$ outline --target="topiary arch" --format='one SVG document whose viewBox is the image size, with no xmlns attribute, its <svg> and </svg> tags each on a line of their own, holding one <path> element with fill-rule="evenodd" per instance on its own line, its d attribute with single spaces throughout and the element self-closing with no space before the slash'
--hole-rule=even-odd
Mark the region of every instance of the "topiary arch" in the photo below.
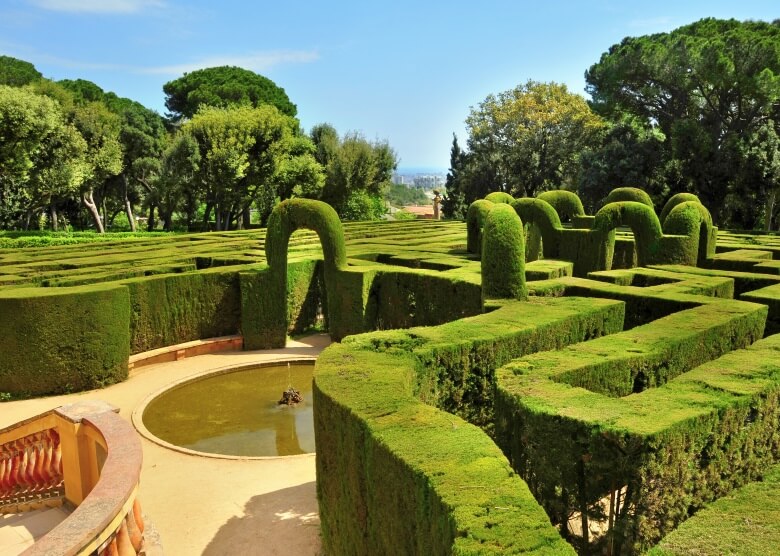
<svg viewBox="0 0 780 556">
<path fill-rule="evenodd" d="M 269 286 L 271 290 L 265 294 L 279 304 L 270 325 L 274 331 L 275 344 L 283 346 L 288 326 L 286 307 L 287 269 L 288 247 L 290 236 L 298 229 L 310 229 L 317 233 L 323 250 L 328 319 L 332 327 L 337 318 L 335 314 L 339 307 L 337 291 L 339 286 L 338 273 L 346 267 L 346 251 L 342 224 L 335 210 L 329 205 L 321 201 L 306 199 L 291 199 L 282 202 L 275 207 L 268 221 L 265 249 L 271 277 Z"/>
</svg>

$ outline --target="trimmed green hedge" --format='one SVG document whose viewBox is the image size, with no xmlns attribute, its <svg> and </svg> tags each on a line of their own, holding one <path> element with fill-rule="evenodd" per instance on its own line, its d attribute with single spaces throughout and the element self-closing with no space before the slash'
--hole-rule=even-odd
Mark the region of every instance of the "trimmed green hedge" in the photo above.
<svg viewBox="0 0 780 556">
<path fill-rule="evenodd" d="M 614 189 L 609 193 L 604 202 L 604 206 L 617 202 L 635 202 L 643 204 L 654 210 L 654 203 L 648 194 L 642 189 L 631 187 L 620 187 Z"/>
<path fill-rule="evenodd" d="M 129 280 L 122 282 L 129 290 L 131 306 L 130 321 L 130 352 L 136 353 L 198 339 L 235 334 L 239 333 L 241 314 L 241 297 L 237 269 L 217 268 L 192 273 L 156 276 Z"/>
<path fill-rule="evenodd" d="M 759 373 L 759 385 L 777 373 L 774 361 L 780 362 L 780 352 L 759 347 L 727 354 L 729 350 L 747 346 L 762 335 L 766 310 L 764 306 L 734 301 L 710 301 L 707 305 L 677 313 L 633 330 L 555 352 L 526 356 L 499 369 L 495 411 L 497 442 L 555 522 L 566 523 L 574 512 L 610 531 L 596 539 L 582 538 L 582 550 L 602 550 L 609 544 L 614 554 L 634 554 L 646 549 L 688 516 L 690 511 L 749 479 L 768 461 L 773 461 L 776 452 L 777 386 L 770 398 L 753 396 L 752 373 Z M 752 429 L 743 427 L 751 406 L 760 408 L 752 419 L 761 424 Z M 609 505 L 622 498 L 611 518 L 604 514 Z M 725 353 L 721 359 L 708 363 L 701 363 Z M 770 370 L 760 362 L 770 360 Z"/>
<path fill-rule="evenodd" d="M 288 270 L 287 261 L 290 236 L 300 228 L 310 229 L 316 232 L 321 243 L 324 261 L 324 277 L 326 288 L 328 322 L 332 335 L 338 340 L 349 332 L 349 319 L 353 316 L 352 312 L 344 314 L 343 292 L 339 291 L 343 283 L 339 278 L 339 272 L 347 267 L 343 228 L 336 212 L 331 206 L 321 201 L 295 198 L 283 201 L 276 206 L 269 217 L 265 246 L 270 276 L 265 285 L 268 289 L 263 294 L 276 302 L 273 308 L 268 307 L 268 327 L 277 331 L 262 333 L 257 336 L 273 341 L 273 344 L 262 347 L 284 347 L 285 332 L 288 328 L 287 317 L 286 294 L 288 286 L 287 274 Z"/>
<path fill-rule="evenodd" d="M 475 254 L 480 254 L 482 243 L 482 230 L 487 214 L 495 203 L 485 199 L 481 199 L 473 202 L 469 207 L 466 215 L 467 235 L 467 252 Z"/>
<path fill-rule="evenodd" d="M 498 191 L 490 193 L 483 198 L 486 200 L 498 204 L 511 204 L 514 200 L 513 196 L 505 192 Z"/>
<path fill-rule="evenodd" d="M 366 306 L 363 331 L 438 325 L 447 322 L 482 313 L 482 289 L 478 284 L 446 277 L 434 272 L 377 271 L 372 278 Z"/>
<path fill-rule="evenodd" d="M 0 290 L 0 368 L 0 391 L 18 397 L 50 395 L 98 388 L 123 380 L 127 377 L 130 340 L 130 300 L 128 288 L 116 285 L 56 289 L 28 288 Z"/>
<path fill-rule="evenodd" d="M 504 457 L 484 432 L 453 415 L 430 407 L 435 405 L 479 422 L 489 419 L 495 367 L 520 354 L 541 349 L 556 349 L 564 345 L 621 329 L 624 305 L 615 301 L 566 298 L 508 302 L 493 312 L 436 327 L 372 333 L 350 337 L 324 351 L 315 366 L 315 430 L 317 441 L 318 491 L 324 550 L 333 554 L 574 554 L 570 547 L 562 541 L 525 486 L 509 468 Z"/>
<path fill-rule="evenodd" d="M 761 481 L 750 483 L 726 495 L 698 512 L 668 535 L 655 547 L 648 552 L 648 556 L 698 556 L 704 554 L 727 554 L 735 556 L 753 556 L 772 553 L 780 543 L 780 465 L 774 465 L 765 472 Z"/>
<path fill-rule="evenodd" d="M 565 221 L 572 220 L 576 217 L 581 217 L 585 216 L 584 208 L 580 199 L 575 193 L 565 190 L 555 190 L 540 193 L 537 198 L 550 204 L 556 211 L 561 221 Z"/>
<path fill-rule="evenodd" d="M 504 204 L 497 204 L 487 214 L 483 231 L 483 243 L 481 251 L 482 296 L 487 299 L 503 298 L 514 299 L 523 299 L 527 297 L 527 290 L 525 284 L 525 235 L 522 222 L 512 206 Z"/>
<path fill-rule="evenodd" d="M 684 202 L 695 202 L 701 204 L 700 200 L 696 195 L 689 193 L 677 193 L 668 199 L 663 208 L 659 218 L 662 224 L 664 224 L 668 215 L 673 208 Z"/>
</svg>

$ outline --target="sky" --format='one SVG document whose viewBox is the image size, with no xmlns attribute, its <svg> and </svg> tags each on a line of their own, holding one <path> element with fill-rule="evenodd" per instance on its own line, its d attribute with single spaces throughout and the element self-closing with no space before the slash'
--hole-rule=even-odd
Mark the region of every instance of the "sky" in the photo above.
<svg viewBox="0 0 780 556">
<path fill-rule="evenodd" d="M 626 37 L 666 32 L 705 17 L 768 20 L 780 18 L 778 0 L 659 0 L 655 1 L 609 0 L 568 1 L 424 0 L 383 2 L 359 1 L 287 1 L 81 0 L 0 0 L 0 53 L 31 62 L 47 79 L 88 79 L 103 88 L 165 114 L 163 84 L 195 69 L 232 64 L 260 73 L 282 87 L 297 106 L 299 119 L 306 132 L 318 123 L 331 123 L 339 132 L 358 131 L 370 140 L 387 140 L 399 156 L 402 171 L 447 171 L 453 132 L 466 145 L 465 117 L 487 97 L 531 81 L 565 83 L 572 92 L 585 95 L 584 73 L 611 46 Z"/>
</svg>

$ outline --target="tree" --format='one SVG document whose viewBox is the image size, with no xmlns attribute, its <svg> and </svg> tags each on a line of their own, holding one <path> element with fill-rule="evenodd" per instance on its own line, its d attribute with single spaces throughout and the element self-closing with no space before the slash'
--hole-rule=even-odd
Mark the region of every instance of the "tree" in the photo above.
<svg viewBox="0 0 780 556">
<path fill-rule="evenodd" d="M 341 139 L 330 124 L 320 124 L 312 129 L 311 135 L 314 142 L 317 161 L 324 166 L 326 176 L 321 199 L 333 206 L 341 218 L 348 220 L 364 220 L 376 219 L 385 214 L 384 192 L 390 185 L 393 172 L 397 166 L 397 155 L 387 141 L 368 142 L 359 132 L 349 132 Z"/>
<path fill-rule="evenodd" d="M 587 214 L 594 214 L 610 191 L 617 187 L 638 187 L 648 192 L 657 205 L 661 205 L 669 194 L 666 178 L 670 173 L 664 165 L 665 155 L 663 134 L 659 130 L 645 127 L 630 118 L 626 118 L 622 121 L 605 127 L 599 137 L 594 139 L 593 144 L 582 152 L 580 158 L 581 170 L 578 186 L 579 195 L 589 210 Z"/>
<path fill-rule="evenodd" d="M 490 95 L 476 108 L 472 108 L 466 121 L 469 132 L 468 144 L 472 167 L 479 168 L 478 175 L 483 179 L 494 173 L 490 190 L 501 190 L 516 196 L 532 196 L 543 190 L 563 186 L 573 187 L 576 182 L 579 154 L 604 125 L 602 119 L 593 113 L 582 96 L 570 93 L 564 84 L 530 82 L 494 96 Z"/>
<path fill-rule="evenodd" d="M 468 206 L 464 189 L 465 184 L 464 173 L 467 161 L 467 154 L 460 148 L 457 137 L 453 132 L 453 140 L 450 155 L 450 168 L 446 177 L 445 188 L 445 192 L 442 202 L 442 211 L 445 217 L 465 220 L 466 213 Z"/>
<path fill-rule="evenodd" d="M 670 32 L 626 39 L 610 48 L 585 74 L 594 110 L 616 121 L 626 113 L 636 117 L 647 128 L 658 128 L 665 139 L 665 167 L 675 170 L 667 178 L 671 193 L 691 191 L 697 194 L 721 222 L 736 224 L 732 219 L 738 212 L 728 205 L 729 193 L 737 184 L 737 176 L 748 152 L 745 144 L 767 120 L 777 121 L 780 104 L 780 24 L 751 21 L 721 20 L 707 18 Z"/>
<path fill-rule="evenodd" d="M 8 56 L 0 56 L 0 85 L 5 85 L 18 87 L 32 83 L 42 78 L 42 74 L 31 63 Z"/>
<path fill-rule="evenodd" d="M 217 230 L 229 229 L 235 223 L 247 223 L 250 205 L 259 199 L 272 199 L 294 195 L 318 195 L 323 183 L 322 169 L 314 158 L 314 146 L 308 138 L 300 136 L 298 120 L 280 113 L 274 106 L 262 105 L 256 108 L 237 106 L 229 108 L 204 107 L 189 121 L 181 129 L 193 138 L 199 147 L 200 161 L 197 177 L 207 204 L 206 220 L 213 210 Z"/>
<path fill-rule="evenodd" d="M 34 213 L 50 207 L 52 212 L 52 223 L 56 230 L 57 218 L 55 207 L 57 198 L 71 195 L 76 192 L 86 177 L 89 167 L 85 158 L 86 143 L 76 129 L 67 122 L 58 103 L 27 88 L 14 88 L 0 85 L 0 155 L 0 223 L 5 227 L 21 225 L 27 228 Z"/>
<path fill-rule="evenodd" d="M 100 206 L 112 205 L 111 215 L 124 210 L 132 231 L 136 231 L 136 221 L 133 206 L 141 201 L 143 192 L 152 195 L 150 182 L 154 180 L 153 176 L 161 171 L 161 161 L 166 144 L 166 132 L 164 119 L 157 113 L 130 99 L 117 96 L 114 92 L 106 92 L 95 83 L 81 79 L 75 80 L 61 80 L 56 83 L 71 93 L 73 103 L 79 107 L 91 103 L 100 103 L 120 118 L 119 140 L 122 148 L 122 171 L 111 177 L 99 187 Z M 104 213 L 103 218 L 105 223 L 113 218 Z M 152 206 L 152 213 L 157 206 L 153 202 L 144 204 Z M 150 226 L 154 223 L 153 213 L 150 218 Z"/>
<path fill-rule="evenodd" d="M 105 224 L 104 219 L 106 215 L 105 194 L 101 199 L 101 208 L 96 202 L 94 196 L 95 189 L 102 186 L 110 178 L 119 174 L 122 170 L 123 156 L 121 143 L 119 137 L 121 126 L 121 119 L 100 102 L 91 102 L 76 107 L 73 116 L 73 122 L 87 143 L 87 159 L 90 163 L 87 176 L 81 187 L 81 200 L 89 212 L 93 220 L 95 227 L 99 233 L 105 233 Z"/>
<path fill-rule="evenodd" d="M 197 70 L 169 82 L 162 87 L 166 97 L 165 104 L 170 113 L 168 117 L 177 122 L 184 118 L 192 118 L 202 105 L 224 108 L 237 105 L 245 105 L 256 107 L 267 104 L 274 106 L 283 114 L 294 117 L 298 109 L 289 99 L 284 90 L 269 79 L 246 69 L 230 66 L 222 66 Z"/>
</svg>

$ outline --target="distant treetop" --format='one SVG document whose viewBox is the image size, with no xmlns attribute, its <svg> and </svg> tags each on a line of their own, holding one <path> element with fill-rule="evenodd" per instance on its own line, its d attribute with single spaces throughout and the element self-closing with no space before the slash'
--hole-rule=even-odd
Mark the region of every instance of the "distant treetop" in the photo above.
<svg viewBox="0 0 780 556">
<path fill-rule="evenodd" d="M 171 118 L 175 121 L 185 117 L 190 118 L 196 113 L 201 105 L 208 105 L 218 107 L 226 107 L 231 105 L 246 104 L 256 107 L 263 104 L 273 105 L 284 114 L 295 117 L 298 109 L 290 100 L 284 90 L 266 77 L 242 68 L 231 66 L 222 66 L 193 71 L 167 83 L 162 87 L 166 97 L 165 104 Z"/>
<path fill-rule="evenodd" d="M 36 69 L 32 63 L 17 59 L 12 57 L 0 55 L 0 85 L 18 86 L 22 86 L 38 80 L 42 78 L 42 74 Z"/>
</svg>

